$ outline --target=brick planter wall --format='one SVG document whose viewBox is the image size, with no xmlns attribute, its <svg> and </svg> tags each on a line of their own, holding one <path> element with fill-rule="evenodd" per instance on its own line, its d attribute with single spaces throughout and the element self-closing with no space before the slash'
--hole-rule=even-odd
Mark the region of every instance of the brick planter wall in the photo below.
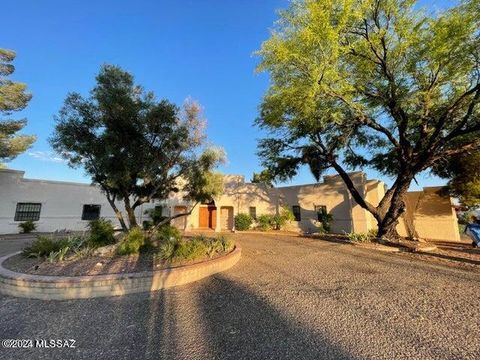
<svg viewBox="0 0 480 360">
<path fill-rule="evenodd" d="M 222 257 L 196 264 L 176 268 L 145 272 L 72 277 L 54 276 L 43 276 L 13 272 L 3 267 L 2 263 L 8 258 L 19 253 L 9 255 L 0 258 L 0 293 L 12 296 L 48 300 L 59 300 L 114 296 L 142 292 L 153 291 L 185 284 L 196 281 L 219 272 L 225 271 L 233 266 L 239 261 L 241 254 L 241 249 L 237 246 L 233 251 Z"/>
</svg>

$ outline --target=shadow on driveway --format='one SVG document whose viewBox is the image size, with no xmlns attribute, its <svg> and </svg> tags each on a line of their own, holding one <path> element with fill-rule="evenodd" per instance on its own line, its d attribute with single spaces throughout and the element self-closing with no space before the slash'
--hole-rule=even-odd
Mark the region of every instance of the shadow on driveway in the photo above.
<svg viewBox="0 0 480 360">
<path fill-rule="evenodd" d="M 329 342 L 328 338 L 313 333 L 298 324 L 292 322 L 253 292 L 239 284 L 228 279 L 221 275 L 216 276 L 204 282 L 199 295 L 198 304 L 204 323 L 204 331 L 210 345 L 210 350 L 218 359 L 323 359 L 327 358 L 336 359 L 351 359 L 337 346 Z"/>
</svg>

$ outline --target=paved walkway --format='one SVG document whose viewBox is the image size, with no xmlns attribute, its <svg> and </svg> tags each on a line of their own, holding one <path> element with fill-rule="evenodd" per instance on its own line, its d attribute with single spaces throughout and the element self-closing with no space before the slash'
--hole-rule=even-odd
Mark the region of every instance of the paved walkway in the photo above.
<svg viewBox="0 0 480 360">
<path fill-rule="evenodd" d="M 26 245 L 30 243 L 35 239 L 36 239 L 36 235 L 32 234 L 15 234 L 11 235 L 0 235 L 0 256 L 8 255 L 8 254 L 22 250 Z"/>
<path fill-rule="evenodd" d="M 76 339 L 76 349 L 56 349 L 0 350 L 0 358 L 58 359 L 63 358 L 140 359 L 144 358 L 183 359 L 355 359 L 375 358 L 396 359 L 480 359 L 480 318 L 479 313 L 480 273 L 460 270 L 419 261 L 403 255 L 382 253 L 346 245 L 303 238 L 250 235 L 234 235 L 243 250 L 242 260 L 229 271 L 189 285 L 149 294 L 136 294 L 120 297 L 60 302 L 20 299 L 0 295 L 0 333 L 4 339 Z"/>
</svg>

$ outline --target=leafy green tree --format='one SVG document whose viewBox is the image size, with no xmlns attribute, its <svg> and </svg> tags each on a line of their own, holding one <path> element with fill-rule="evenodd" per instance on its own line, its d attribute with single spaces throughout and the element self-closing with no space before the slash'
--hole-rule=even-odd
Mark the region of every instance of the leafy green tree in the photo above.
<svg viewBox="0 0 480 360">
<path fill-rule="evenodd" d="M 295 220 L 295 217 L 291 209 L 286 205 L 283 205 L 279 210 L 278 214 L 274 215 L 273 218 L 273 223 L 276 230 L 280 230 L 282 229 L 288 224 Z"/>
<path fill-rule="evenodd" d="M 116 66 L 104 65 L 96 78 L 97 83 L 87 99 L 76 93 L 69 94 L 56 119 L 55 133 L 50 140 L 54 149 L 69 161 L 71 167 L 83 167 L 94 183 L 103 190 L 123 229 L 128 228 L 121 212 L 116 205 L 116 201 L 123 201 L 130 228 L 137 226 L 135 211 L 137 207 L 154 199 L 166 199 L 174 193 L 196 204 L 217 195 L 223 190 L 223 177 L 213 170 L 224 157 L 222 150 L 214 148 L 204 148 L 205 137 L 204 132 L 205 123 L 201 118 L 201 107 L 193 101 L 186 101 L 183 110 L 166 100 L 157 101 L 153 93 L 145 91 L 135 83 L 132 75 Z M 158 222 L 158 227 L 173 218 Z M 188 213 L 176 215 L 175 217 L 191 214 L 191 209 Z"/>
<path fill-rule="evenodd" d="M 14 73 L 15 67 L 11 64 L 16 56 L 16 52 L 0 48 L 0 116 L 6 116 L 6 119 L 0 119 L 0 167 L 4 166 L 2 162 L 11 160 L 29 148 L 35 140 L 35 136 L 17 135 L 16 133 L 23 129 L 26 124 L 26 119 L 18 120 L 14 120 L 9 118 L 12 112 L 21 110 L 26 107 L 32 96 L 26 89 L 26 84 L 21 83 L 10 80 L 6 77 Z"/>
<path fill-rule="evenodd" d="M 265 169 L 258 173 L 253 173 L 253 176 L 251 180 L 252 183 L 262 184 L 267 186 L 268 187 L 273 187 L 274 180 L 274 176 L 267 170 Z"/>
<path fill-rule="evenodd" d="M 451 195 L 458 198 L 461 204 L 469 208 L 480 207 L 480 152 L 473 152 L 471 153 L 465 153 L 440 161 L 434 167 L 433 172 L 437 175 L 444 178 L 449 179 L 446 189 L 449 193 Z"/>
<path fill-rule="evenodd" d="M 480 0 L 463 1 L 435 16 L 426 15 L 416 9 L 414 0 L 304 0 L 294 2 L 283 12 L 271 36 L 261 47 L 258 71 L 269 71 L 271 85 L 262 102 L 257 124 L 271 133 L 270 137 L 261 140 L 258 150 L 264 166 L 280 180 L 291 178 L 301 165 L 308 165 L 317 180 L 328 167 L 336 170 L 357 203 L 372 214 L 378 223 L 378 236 L 396 237 L 397 220 L 405 210 L 404 196 L 416 175 L 431 168 L 441 160 L 470 151 L 479 151 L 480 140 Z M 393 178 L 393 184 L 377 205 L 365 200 L 363 190 L 356 187 L 346 170 L 369 167 Z"/>
</svg>

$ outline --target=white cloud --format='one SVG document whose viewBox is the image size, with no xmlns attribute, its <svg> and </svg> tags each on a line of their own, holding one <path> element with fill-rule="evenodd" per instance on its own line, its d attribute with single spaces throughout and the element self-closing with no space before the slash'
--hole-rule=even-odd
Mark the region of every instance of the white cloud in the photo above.
<svg viewBox="0 0 480 360">
<path fill-rule="evenodd" d="M 65 160 L 55 153 L 50 151 L 31 151 L 27 153 L 29 154 L 28 155 L 36 159 L 43 161 L 59 163 L 66 163 L 66 160 Z"/>
</svg>

